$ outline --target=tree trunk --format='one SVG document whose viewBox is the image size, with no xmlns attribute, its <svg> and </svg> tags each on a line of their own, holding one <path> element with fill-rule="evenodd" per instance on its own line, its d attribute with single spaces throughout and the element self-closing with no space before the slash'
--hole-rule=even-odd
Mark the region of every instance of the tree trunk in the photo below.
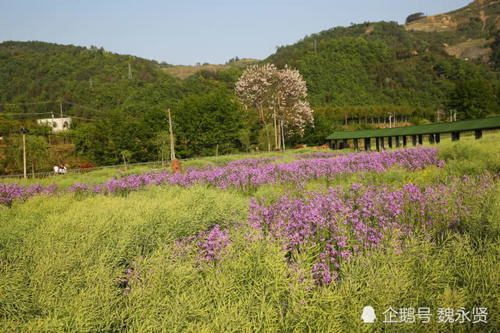
<svg viewBox="0 0 500 333">
<path fill-rule="evenodd" d="M 274 127 L 275 145 L 275 150 L 278 146 L 278 139 L 279 141 L 278 132 L 277 123 L 276 110 L 273 110 L 273 123 Z"/>
<path fill-rule="evenodd" d="M 277 123 L 278 127 L 277 125 L 277 135 L 278 141 L 277 150 L 281 150 L 282 142 L 281 138 L 282 134 L 280 122 L 282 120 L 278 120 Z"/>
<path fill-rule="evenodd" d="M 261 117 L 261 121 L 263 122 L 266 135 L 268 147 L 268 152 L 272 151 L 271 150 L 271 144 L 268 131 L 267 128 L 267 123 L 266 123 L 263 111 L 262 106 L 258 106 L 259 112 Z"/>
<path fill-rule="evenodd" d="M 35 178 L 34 163 L 33 161 L 32 163 L 32 178 L 34 179 Z"/>
</svg>

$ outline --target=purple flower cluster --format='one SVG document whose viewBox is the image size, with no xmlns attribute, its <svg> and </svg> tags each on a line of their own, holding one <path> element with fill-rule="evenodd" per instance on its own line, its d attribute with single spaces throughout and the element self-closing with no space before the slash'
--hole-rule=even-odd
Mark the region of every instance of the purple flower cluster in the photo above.
<svg viewBox="0 0 500 333">
<path fill-rule="evenodd" d="M 349 174 L 362 171 L 384 172 L 391 167 L 400 167 L 411 170 L 420 169 L 430 165 L 441 166 L 444 162 L 437 160 L 437 150 L 432 148 L 419 148 L 377 153 L 358 153 L 348 154 L 332 159 L 333 158 L 294 161 L 290 163 L 274 164 L 260 164 L 255 166 L 244 164 L 235 164 L 222 167 L 215 167 L 204 170 L 190 170 L 184 174 L 152 173 L 148 174 L 153 178 L 155 183 L 166 183 L 171 185 L 190 186 L 196 184 L 208 184 L 223 189 L 231 187 L 246 190 L 266 184 L 280 184 L 290 182 L 300 184 L 305 181 L 325 177 L 334 178 L 340 174 Z"/>
<path fill-rule="evenodd" d="M 189 169 L 184 173 L 178 173 L 172 174 L 166 170 L 148 172 L 141 174 L 136 174 L 121 178 L 113 178 L 102 184 L 92 186 L 87 184 L 75 183 L 66 191 L 79 193 L 110 194 L 126 194 L 149 185 L 156 185 L 165 184 L 169 185 L 190 186 L 197 184 L 205 184 L 214 186 L 221 189 L 232 187 L 243 190 L 248 190 L 266 184 L 272 184 L 295 183 L 300 185 L 305 181 L 323 177 L 334 178 L 340 174 L 350 174 L 363 171 L 383 172 L 392 167 L 399 167 L 411 170 L 420 169 L 430 165 L 441 166 L 444 162 L 437 160 L 437 149 L 431 148 L 418 148 L 376 153 L 354 153 L 342 155 L 336 158 L 319 158 L 308 160 L 300 160 L 289 163 L 275 164 L 270 162 L 277 158 L 253 159 L 231 162 L 224 166 L 211 167 L 204 169 Z M 46 192 L 48 188 L 44 189 L 38 184 L 28 188 L 14 184 L 0 186 L 0 197 L 3 203 L 9 205 L 15 199 L 21 198 L 25 199 L 37 193 Z M 50 193 L 54 193 L 54 188 L 50 187 Z"/>
<path fill-rule="evenodd" d="M 193 259 L 193 263 L 202 270 L 208 265 L 216 265 L 223 257 L 226 253 L 227 248 L 231 243 L 228 230 L 221 230 L 218 224 L 208 230 L 200 233 L 198 235 L 192 236 L 175 241 L 173 254 L 168 258 L 162 259 L 175 262 L 180 259 Z M 139 256 L 136 261 L 133 261 L 130 267 L 125 271 L 125 275 L 119 278 L 119 281 L 125 290 L 125 294 L 129 294 L 132 288 L 139 287 L 147 280 L 147 276 L 153 272 L 153 269 L 149 270 L 144 270 L 144 257 Z"/>
<path fill-rule="evenodd" d="M 0 184 L 0 203 L 9 207 L 11 206 L 14 200 L 18 200 L 23 201 L 37 194 L 52 194 L 56 193 L 58 188 L 57 184 L 53 184 L 44 188 L 39 184 L 37 184 L 30 186 L 19 185 L 14 183 L 9 184 Z"/>
<path fill-rule="evenodd" d="M 419 234 L 429 239 L 443 230 L 453 229 L 456 223 L 469 214 L 470 208 L 464 203 L 466 199 L 481 199 L 493 182 L 492 177 L 488 175 L 476 180 L 465 178 L 460 181 L 455 181 L 448 185 L 433 185 L 425 188 L 412 184 L 406 184 L 401 189 L 353 184 L 347 191 L 340 187 L 328 189 L 327 193 L 318 192 L 306 194 L 304 198 L 295 198 L 286 194 L 278 202 L 267 204 L 251 199 L 248 223 L 254 228 L 279 241 L 286 256 L 292 262 L 297 254 L 307 250 L 315 260 L 310 273 L 317 284 L 328 285 L 339 276 L 341 265 L 361 251 L 369 252 L 378 249 L 392 247 L 396 254 L 400 251 L 405 239 L 411 235 Z"/>
<path fill-rule="evenodd" d="M 214 264 L 220 260 L 224 254 L 227 246 L 231 243 L 228 232 L 227 230 L 221 230 L 218 224 L 214 226 L 214 227 L 207 231 L 201 233 L 195 236 L 193 236 L 176 241 L 176 247 L 178 255 L 186 254 L 192 251 L 196 252 L 196 262 L 201 266 L 204 264 L 212 263 Z"/>
</svg>

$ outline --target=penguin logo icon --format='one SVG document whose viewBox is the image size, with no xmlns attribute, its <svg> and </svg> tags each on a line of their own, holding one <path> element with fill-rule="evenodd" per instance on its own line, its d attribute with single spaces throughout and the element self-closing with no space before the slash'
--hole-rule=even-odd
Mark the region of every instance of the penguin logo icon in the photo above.
<svg viewBox="0 0 500 333">
<path fill-rule="evenodd" d="M 374 323 L 376 317 L 374 309 L 372 306 L 365 306 L 362 313 L 361 318 L 364 323 Z"/>
</svg>

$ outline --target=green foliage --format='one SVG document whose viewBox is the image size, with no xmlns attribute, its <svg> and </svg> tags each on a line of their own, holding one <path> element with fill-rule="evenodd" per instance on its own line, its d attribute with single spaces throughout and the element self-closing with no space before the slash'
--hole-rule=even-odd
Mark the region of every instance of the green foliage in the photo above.
<svg viewBox="0 0 500 333">
<path fill-rule="evenodd" d="M 485 172 L 489 172 L 493 174 L 498 174 L 500 171 L 500 151 L 498 148 L 498 140 L 495 136 L 491 138 L 485 138 L 478 142 L 468 143 L 463 142 L 444 145 L 439 152 L 439 158 L 446 161 L 445 170 L 447 174 L 459 177 L 465 175 L 479 175 Z"/>
<path fill-rule="evenodd" d="M 385 105 L 406 106 L 410 108 L 410 114 L 418 113 L 417 107 L 429 108 L 434 111 L 444 103 L 458 81 L 471 80 L 481 81 L 484 85 L 497 86 L 498 76 L 487 65 L 476 62 L 467 62 L 446 54 L 443 43 L 451 45 L 465 40 L 470 37 L 467 31 L 460 31 L 457 38 L 447 32 L 428 32 L 408 31 L 394 22 L 380 22 L 355 25 L 346 28 L 338 27 L 308 36 L 293 45 L 278 48 L 277 52 L 266 60 L 280 66 L 289 65 L 299 70 L 307 81 L 311 104 L 315 110 L 320 107 L 329 106 L 345 106 L 337 115 L 341 119 L 347 106 L 377 106 Z M 494 94 L 487 94 L 485 103 L 493 103 L 496 99 Z M 466 114 L 466 119 L 483 116 L 481 113 Z M 496 36 L 495 32 L 488 32 L 489 36 Z M 412 119 L 424 118 L 421 116 L 412 116 Z M 426 118 L 432 120 L 427 114 Z"/>
<path fill-rule="evenodd" d="M 26 160 L 27 168 L 35 172 L 37 169 L 50 167 L 49 156 L 49 146 L 44 137 L 31 135 L 25 135 L 26 151 Z M 5 153 L 4 167 L 6 168 L 10 167 L 16 170 L 23 170 L 23 148 L 22 135 L 17 135 L 13 136 L 10 136 L 8 142 L 8 148 Z"/>
<path fill-rule="evenodd" d="M 447 108 L 451 110 L 457 111 L 457 114 L 460 119 L 467 119 L 482 118 L 495 112 L 498 106 L 496 103 L 493 88 L 488 82 L 480 81 L 461 81 L 456 83 L 455 88 L 450 94 L 447 103 Z"/>
<path fill-rule="evenodd" d="M 79 201 L 69 194 L 54 200 L 44 198 L 36 199 L 11 211 L 0 210 L 0 308 L 0 326 L 2 331 L 50 331 L 57 332 L 62 330 L 81 331 L 117 331 L 123 327 L 124 290 L 120 288 L 120 278 L 137 255 L 146 255 L 179 238 L 198 233 L 217 223 L 224 227 L 230 226 L 246 215 L 246 199 L 231 193 L 196 187 L 188 189 L 168 188 L 153 188 L 138 195 L 133 193 L 126 197 L 95 197 Z"/>
<path fill-rule="evenodd" d="M 235 151 L 240 144 L 238 134 L 243 125 L 242 121 L 243 109 L 233 96 L 223 90 L 214 92 L 199 95 L 197 94 L 191 94 L 185 97 L 179 106 L 179 111 L 173 114 L 176 140 L 177 145 L 176 148 L 180 157 L 192 156 L 215 155 L 216 146 L 219 145 L 219 153 L 227 153 Z"/>
</svg>

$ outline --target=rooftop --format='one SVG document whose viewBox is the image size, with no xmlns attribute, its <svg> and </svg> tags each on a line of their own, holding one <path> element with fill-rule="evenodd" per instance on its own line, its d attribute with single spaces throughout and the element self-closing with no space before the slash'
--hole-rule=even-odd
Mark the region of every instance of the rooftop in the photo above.
<svg viewBox="0 0 500 333">
<path fill-rule="evenodd" d="M 443 123 L 437 123 L 425 125 L 389 128 L 352 131 L 336 131 L 326 138 L 328 140 L 353 139 L 383 137 L 410 135 L 430 134 L 441 133 L 448 133 L 458 131 L 470 131 L 478 129 L 495 129 L 500 128 L 500 116 L 487 118 Z"/>
</svg>

